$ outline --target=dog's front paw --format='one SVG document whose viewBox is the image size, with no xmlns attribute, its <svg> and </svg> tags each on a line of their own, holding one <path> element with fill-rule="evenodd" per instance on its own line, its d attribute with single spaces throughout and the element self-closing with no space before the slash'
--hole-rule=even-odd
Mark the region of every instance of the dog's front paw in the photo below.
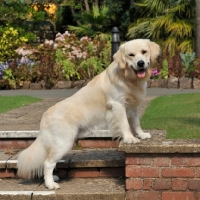
<svg viewBox="0 0 200 200">
<path fill-rule="evenodd" d="M 45 181 L 45 185 L 48 189 L 52 190 L 55 189 L 59 189 L 60 188 L 59 184 L 52 181 L 53 182 L 47 181 Z"/>
<path fill-rule="evenodd" d="M 147 132 L 148 133 L 144 133 L 144 132 L 140 134 L 138 134 L 141 139 L 146 139 L 151 138 L 151 134 Z"/>
<path fill-rule="evenodd" d="M 135 143 L 133 144 L 138 143 L 141 141 L 139 139 L 131 135 L 132 136 L 126 137 L 123 138 L 123 143 L 126 143 L 128 144 Z"/>
</svg>

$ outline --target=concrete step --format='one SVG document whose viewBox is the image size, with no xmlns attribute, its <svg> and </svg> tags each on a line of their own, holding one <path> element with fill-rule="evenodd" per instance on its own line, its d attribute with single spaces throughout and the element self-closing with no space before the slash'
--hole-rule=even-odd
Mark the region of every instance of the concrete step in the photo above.
<svg viewBox="0 0 200 200">
<path fill-rule="evenodd" d="M 122 152 L 120 152 L 116 149 L 88 149 L 86 150 L 74 150 L 70 151 L 68 155 L 64 157 L 58 162 L 55 171 L 54 169 L 54 174 L 58 175 L 61 178 L 87 178 L 91 177 L 95 178 L 110 177 L 125 177 L 125 168 L 124 170 L 125 162 L 125 154 Z M 17 157 L 21 150 L 8 149 L 6 150 L 0 149 L 0 178 L 17 178 L 16 174 L 17 170 Z"/>
<path fill-rule="evenodd" d="M 26 199 L 35 200 L 93 200 L 125 200 L 125 180 L 122 178 L 76 178 L 72 179 L 66 179 L 59 182 L 61 188 L 57 190 L 50 190 L 46 189 L 42 181 L 38 180 L 39 181 L 26 181 L 19 179 L 0 179 L 0 200 L 8 200 L 6 199 L 14 200 L 28 200 Z"/>
</svg>

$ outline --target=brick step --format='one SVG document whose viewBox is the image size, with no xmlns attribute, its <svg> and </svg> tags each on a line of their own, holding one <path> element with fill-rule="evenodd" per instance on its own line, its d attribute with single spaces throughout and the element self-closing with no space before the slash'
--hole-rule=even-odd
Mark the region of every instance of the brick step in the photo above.
<svg viewBox="0 0 200 200">
<path fill-rule="evenodd" d="M 109 177 L 125 177 L 125 168 L 124 170 L 125 162 L 125 156 L 123 152 L 120 152 L 116 149 L 86 149 L 84 150 L 74 150 L 70 151 L 68 155 L 64 157 L 58 162 L 55 171 L 54 169 L 54 174 L 58 175 L 61 179 L 64 178 L 89 178 L 94 177 L 92 178 Z M 17 170 L 17 159 L 18 155 L 21 150 L 17 150 L 11 149 L 6 150 L 0 149 L 0 178 L 17 178 L 16 174 Z"/>
<path fill-rule="evenodd" d="M 86 132 L 83 136 L 85 138 L 77 140 L 75 144 L 73 149 L 95 148 L 117 148 L 119 144 L 119 140 L 113 140 L 112 136 L 109 132 L 108 130 L 95 130 L 90 132 Z M 34 142 L 35 138 L 39 135 L 39 131 L 0 131 L 0 149 L 24 149 L 28 147 Z"/>
<path fill-rule="evenodd" d="M 3 200 L 8 200 L 6 199 L 14 200 L 18 199 L 23 200 L 29 199 L 34 200 L 50 200 L 48 199 L 54 200 L 58 200 L 62 199 L 69 200 L 89 200 L 87 199 L 94 200 L 125 200 L 125 182 L 124 178 L 74 178 L 72 179 L 65 179 L 59 182 L 61 188 L 57 190 L 50 190 L 46 189 L 42 181 L 26 181 L 18 179 L 6 179 L 0 180 L 1 187 L 0 188 L 0 199 Z"/>
</svg>

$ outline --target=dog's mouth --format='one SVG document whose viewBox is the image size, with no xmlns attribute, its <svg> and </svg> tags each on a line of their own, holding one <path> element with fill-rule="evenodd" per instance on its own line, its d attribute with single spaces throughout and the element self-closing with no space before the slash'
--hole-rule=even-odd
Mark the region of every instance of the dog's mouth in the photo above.
<svg viewBox="0 0 200 200">
<path fill-rule="evenodd" d="M 146 69 L 135 70 L 133 67 L 133 69 L 134 71 L 139 78 L 144 78 L 146 74 Z"/>
</svg>

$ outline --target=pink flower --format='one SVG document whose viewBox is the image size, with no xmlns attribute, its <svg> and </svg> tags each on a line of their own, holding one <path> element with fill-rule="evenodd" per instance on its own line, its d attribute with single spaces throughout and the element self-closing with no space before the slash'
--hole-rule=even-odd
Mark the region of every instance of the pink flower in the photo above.
<svg viewBox="0 0 200 200">
<path fill-rule="evenodd" d="M 159 71 L 157 69 L 153 69 L 152 72 L 152 76 L 156 76 L 159 75 Z"/>
</svg>

